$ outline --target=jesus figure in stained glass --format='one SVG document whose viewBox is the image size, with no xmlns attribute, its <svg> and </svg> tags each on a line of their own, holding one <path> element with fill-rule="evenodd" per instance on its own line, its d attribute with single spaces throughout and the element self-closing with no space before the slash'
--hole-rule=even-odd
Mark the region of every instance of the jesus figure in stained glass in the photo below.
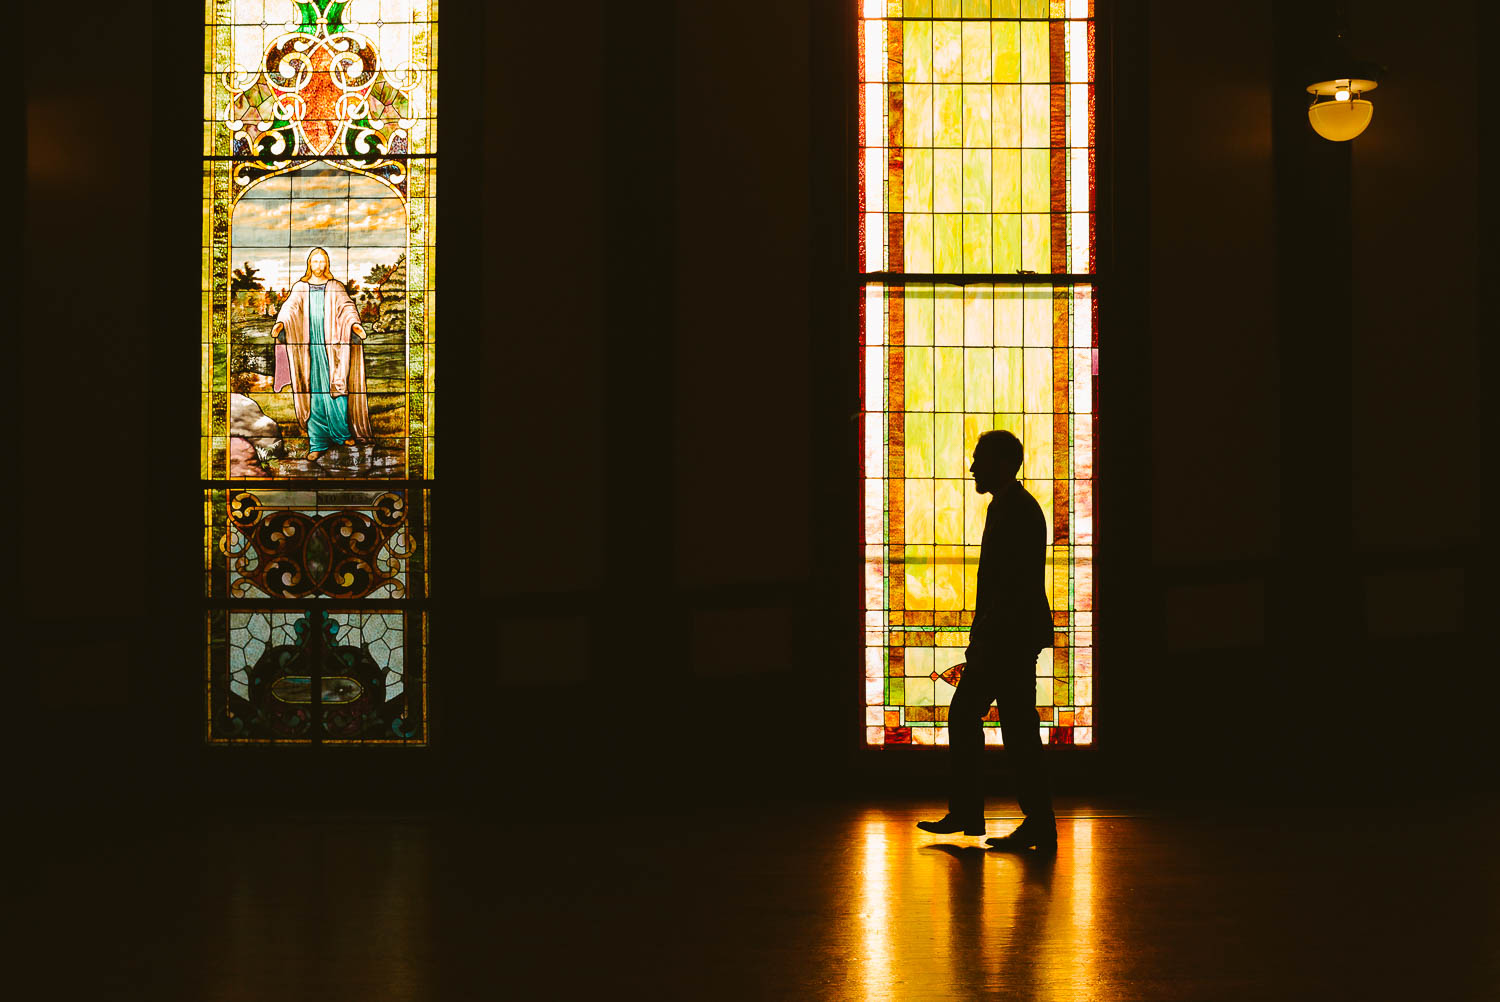
<svg viewBox="0 0 1500 1002">
<path fill-rule="evenodd" d="M 305 275 L 294 284 L 272 327 L 277 340 L 275 390 L 291 387 L 296 416 L 309 438 L 308 460 L 317 461 L 329 448 L 371 438 L 362 343 L 366 334 L 358 319 L 358 311 L 345 286 L 332 276 L 327 252 L 317 247 L 309 253 Z"/>
</svg>

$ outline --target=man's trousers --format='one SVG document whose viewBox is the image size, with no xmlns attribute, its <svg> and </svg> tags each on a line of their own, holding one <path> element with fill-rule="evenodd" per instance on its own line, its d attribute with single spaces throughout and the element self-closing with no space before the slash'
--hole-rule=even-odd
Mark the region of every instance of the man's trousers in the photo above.
<svg viewBox="0 0 1500 1002">
<path fill-rule="evenodd" d="M 982 818 L 984 807 L 983 776 L 983 719 L 991 702 L 997 704 L 1004 744 L 1016 779 L 1019 804 L 1025 817 L 1050 822 L 1054 815 L 1040 736 L 1035 697 L 1035 672 L 1036 652 L 982 657 L 967 664 L 952 701 L 948 720 L 952 779 L 948 813 L 960 819 Z"/>
</svg>

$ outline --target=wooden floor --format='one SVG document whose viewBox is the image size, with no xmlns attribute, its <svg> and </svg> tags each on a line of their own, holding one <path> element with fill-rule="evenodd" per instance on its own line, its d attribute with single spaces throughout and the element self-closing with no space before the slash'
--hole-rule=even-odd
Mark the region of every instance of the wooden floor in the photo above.
<svg viewBox="0 0 1500 1002">
<path fill-rule="evenodd" d="M 651 999 L 1500 999 L 1500 880 L 1494 803 L 1464 802 L 1413 810 L 1398 804 L 1273 810 L 1064 801 L 1056 861 L 983 851 L 981 839 L 931 837 L 913 827 L 934 806 L 897 802 L 809 807 L 785 804 L 653 816 L 641 811 L 601 814 L 554 825 L 457 817 L 79 818 L 38 822 L 39 846 L 11 859 L 20 896 L 8 910 L 20 923 L 19 973 L 34 978 L 39 991 L 10 998 L 133 998 L 162 1000 Z M 991 835 L 1007 832 L 1015 817 L 1001 805 L 991 809 Z"/>
</svg>

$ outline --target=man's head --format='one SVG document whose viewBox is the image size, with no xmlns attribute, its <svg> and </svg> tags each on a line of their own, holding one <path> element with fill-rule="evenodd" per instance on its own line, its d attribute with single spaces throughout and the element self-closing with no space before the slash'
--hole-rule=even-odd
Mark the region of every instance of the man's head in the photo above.
<svg viewBox="0 0 1500 1002">
<path fill-rule="evenodd" d="M 320 247 L 315 247 L 309 252 L 306 268 L 306 278 L 326 279 L 331 276 L 330 260 L 326 251 Z"/>
<path fill-rule="evenodd" d="M 981 434 L 976 443 L 970 468 L 974 480 L 976 493 L 991 493 L 1004 487 L 1014 479 L 1022 464 L 1023 450 L 1021 442 L 1009 431 L 995 430 Z"/>
</svg>

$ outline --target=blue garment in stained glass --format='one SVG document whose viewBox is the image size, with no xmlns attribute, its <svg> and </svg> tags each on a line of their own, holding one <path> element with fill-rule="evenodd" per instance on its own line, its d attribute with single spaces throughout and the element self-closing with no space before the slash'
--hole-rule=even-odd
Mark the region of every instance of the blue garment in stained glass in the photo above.
<svg viewBox="0 0 1500 1002">
<path fill-rule="evenodd" d="M 309 343 L 311 407 L 307 426 L 310 451 L 323 452 L 352 438 L 348 414 L 348 396 L 341 395 L 336 397 L 331 394 L 331 376 L 329 358 L 324 339 L 324 285 L 309 285 Z"/>
</svg>

